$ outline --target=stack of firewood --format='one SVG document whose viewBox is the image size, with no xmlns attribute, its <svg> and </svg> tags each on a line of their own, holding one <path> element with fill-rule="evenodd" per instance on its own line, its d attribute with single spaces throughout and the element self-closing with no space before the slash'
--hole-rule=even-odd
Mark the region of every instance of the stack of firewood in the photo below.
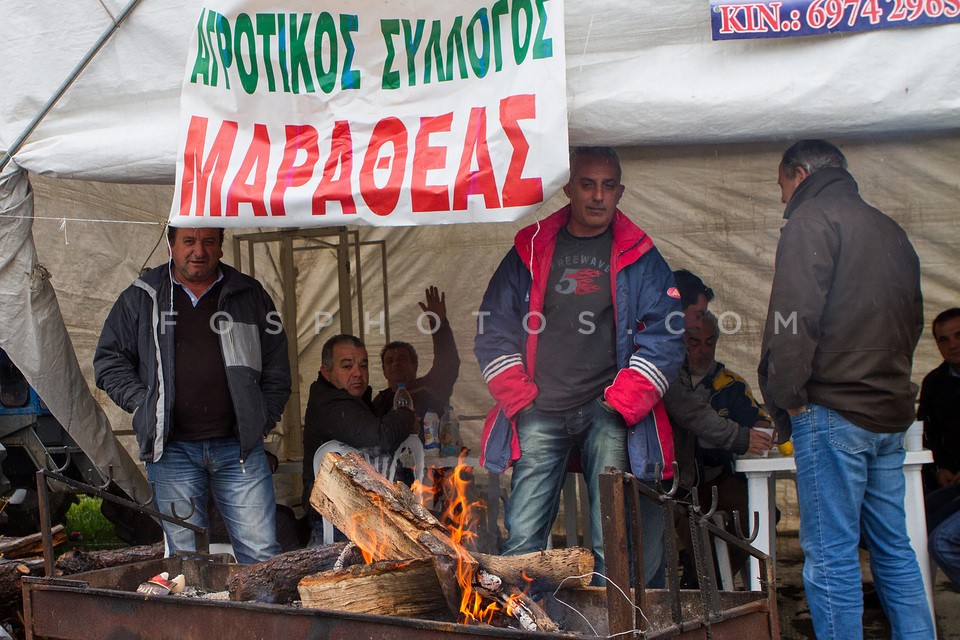
<svg viewBox="0 0 960 640">
<path fill-rule="evenodd" d="M 254 599 L 275 602 L 291 600 L 290 576 L 303 575 L 296 588 L 304 607 L 410 617 L 454 620 L 465 623 L 490 623 L 529 630 L 558 631 L 557 626 L 528 594 L 564 588 L 582 588 L 589 582 L 594 560 L 591 551 L 580 548 L 557 549 L 517 556 L 494 556 L 470 552 L 438 521 L 402 483 L 391 484 L 358 454 L 330 454 L 321 462 L 310 500 L 313 507 L 349 537 L 351 543 L 291 552 L 244 570 L 232 577 L 230 588 L 232 599 Z M 310 564 L 323 570 L 304 575 L 304 564 Z"/>
</svg>

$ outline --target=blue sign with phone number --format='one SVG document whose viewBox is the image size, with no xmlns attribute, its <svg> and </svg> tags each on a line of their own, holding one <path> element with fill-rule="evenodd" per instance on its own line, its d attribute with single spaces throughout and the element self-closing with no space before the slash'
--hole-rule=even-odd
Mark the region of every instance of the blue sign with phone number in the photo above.
<svg viewBox="0 0 960 640">
<path fill-rule="evenodd" d="M 960 0 L 789 0 L 752 2 L 721 0 L 711 0 L 711 16 L 713 40 L 787 37 L 899 27 L 960 22 Z"/>
</svg>

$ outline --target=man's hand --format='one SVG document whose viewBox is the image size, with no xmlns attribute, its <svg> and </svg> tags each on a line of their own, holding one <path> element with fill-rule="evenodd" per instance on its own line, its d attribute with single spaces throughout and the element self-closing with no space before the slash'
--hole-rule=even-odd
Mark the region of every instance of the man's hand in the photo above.
<svg viewBox="0 0 960 640">
<path fill-rule="evenodd" d="M 786 409 L 788 415 L 793 416 L 798 415 L 807 411 L 807 404 L 795 409 Z"/>
<path fill-rule="evenodd" d="M 411 425 L 410 429 L 410 433 L 414 435 L 420 435 L 422 428 L 421 420 L 416 416 L 415 419 Z"/>
<path fill-rule="evenodd" d="M 944 487 L 960 482 L 960 474 L 955 474 L 947 469 L 938 469 L 936 477 L 939 486 Z"/>
<path fill-rule="evenodd" d="M 432 330 L 437 328 L 437 321 L 441 323 L 446 319 L 447 315 L 445 303 L 445 293 L 439 291 L 436 286 L 430 286 L 425 292 L 425 302 L 418 303 L 421 309 L 424 313 L 428 313 L 429 323 Z"/>
<path fill-rule="evenodd" d="M 764 420 L 759 420 L 750 430 L 750 438 L 749 442 L 748 453 L 762 456 L 773 447 L 773 436 L 760 429 L 772 429 L 770 423 Z"/>
</svg>

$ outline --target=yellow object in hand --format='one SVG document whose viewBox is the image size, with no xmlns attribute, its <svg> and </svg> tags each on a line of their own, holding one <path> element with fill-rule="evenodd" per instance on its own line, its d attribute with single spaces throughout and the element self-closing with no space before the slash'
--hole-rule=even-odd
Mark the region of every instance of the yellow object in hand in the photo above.
<svg viewBox="0 0 960 640">
<path fill-rule="evenodd" d="M 793 441 L 789 440 L 777 446 L 778 449 L 781 454 L 786 456 L 793 455 L 794 451 Z"/>
</svg>

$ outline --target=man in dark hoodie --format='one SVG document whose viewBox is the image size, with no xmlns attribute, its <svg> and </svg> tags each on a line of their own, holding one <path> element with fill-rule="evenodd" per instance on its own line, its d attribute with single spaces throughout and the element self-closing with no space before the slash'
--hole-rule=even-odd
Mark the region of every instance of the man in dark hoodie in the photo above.
<svg viewBox="0 0 960 640">
<path fill-rule="evenodd" d="M 857 547 L 862 537 L 870 554 L 871 570 L 894 638 L 935 638 L 919 567 L 908 539 L 904 510 L 903 435 L 914 419 L 915 386 L 911 382 L 912 355 L 923 328 L 919 260 L 903 228 L 863 200 L 840 149 L 823 140 L 803 140 L 787 149 L 779 166 L 779 179 L 785 210 L 759 367 L 760 387 L 782 441 L 793 431 L 800 511 L 800 539 L 805 558 L 803 574 L 806 594 L 818 639 L 862 639 L 863 596 Z"/>
<path fill-rule="evenodd" d="M 327 340 L 321 351 L 321 368 L 318 378 L 311 386 L 306 410 L 303 437 L 303 505 L 314 522 L 317 517 L 308 503 L 314 480 L 313 458 L 318 448 L 327 441 L 338 440 L 357 449 L 367 449 L 376 455 L 392 453 L 410 434 L 417 432 L 418 422 L 414 412 L 405 408 L 387 411 L 381 418 L 375 415 L 371 399 L 372 391 L 369 386 L 368 357 L 364 343 L 357 337 L 341 333 Z"/>
</svg>

